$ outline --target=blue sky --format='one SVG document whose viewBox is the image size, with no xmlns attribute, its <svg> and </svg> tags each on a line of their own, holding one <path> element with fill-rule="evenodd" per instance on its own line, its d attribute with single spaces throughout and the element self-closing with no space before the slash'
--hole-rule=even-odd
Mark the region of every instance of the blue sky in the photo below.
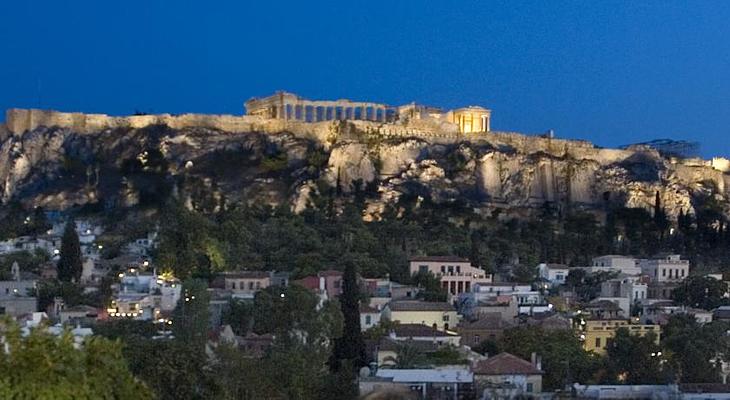
<svg viewBox="0 0 730 400">
<path fill-rule="evenodd" d="M 534 132 L 554 129 L 559 137 L 584 138 L 606 147 L 659 138 L 699 140 L 705 156 L 730 154 L 730 2 L 624 1 L 510 1 L 498 2 L 476 1 L 432 2 L 400 1 L 277 2 L 156 0 L 94 1 L 4 1 L 0 6 L 0 107 L 41 107 L 61 110 L 129 114 L 135 111 L 166 112 L 242 113 L 242 102 L 253 96 L 263 96 L 281 88 L 311 98 L 344 98 L 379 101 L 395 105 L 414 101 L 448 108 L 476 104 L 493 109 L 492 129 Z"/>
</svg>

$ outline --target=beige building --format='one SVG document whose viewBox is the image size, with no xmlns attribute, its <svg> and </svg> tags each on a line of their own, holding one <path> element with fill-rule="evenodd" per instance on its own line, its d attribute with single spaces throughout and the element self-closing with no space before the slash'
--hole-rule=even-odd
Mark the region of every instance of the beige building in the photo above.
<svg viewBox="0 0 730 400">
<path fill-rule="evenodd" d="M 456 295 L 470 291 L 475 284 L 487 284 L 492 282 L 492 276 L 487 274 L 484 270 L 472 266 L 470 261 L 462 258 L 447 256 L 429 256 L 425 257 L 414 257 L 410 259 L 410 274 L 422 273 L 429 272 L 440 279 L 443 288 L 447 290 L 451 295 Z"/>
<path fill-rule="evenodd" d="M 652 283 L 673 283 L 683 281 L 689 274 L 689 261 L 681 259 L 680 255 L 667 255 L 649 259 L 641 260 L 639 263 L 642 273 L 646 275 L 651 279 Z"/>
<path fill-rule="evenodd" d="M 448 330 L 459 325 L 460 317 L 454 307 L 447 303 L 435 302 L 413 301 L 394 301 L 385 306 L 382 316 L 385 319 L 403 324 L 420 324 L 432 327 L 439 330 Z"/>
<path fill-rule="evenodd" d="M 234 296 L 243 297 L 253 297 L 255 293 L 270 286 L 271 286 L 271 274 L 266 271 L 240 271 L 238 272 L 232 272 L 224 274 L 225 289 L 231 290 Z"/>
<path fill-rule="evenodd" d="M 630 275 L 638 275 L 642 273 L 641 268 L 639 268 L 637 260 L 633 257 L 621 255 L 604 255 L 592 259 L 591 267 L 585 268 L 588 273 L 595 273 L 603 271 L 616 271 L 623 274 Z"/>
<path fill-rule="evenodd" d="M 608 341 L 613 338 L 617 329 L 621 328 L 625 328 L 633 335 L 645 336 L 651 333 L 655 334 L 655 342 L 659 345 L 661 330 L 660 325 L 642 324 L 633 324 L 629 319 L 619 318 L 613 319 L 583 319 L 578 327 L 581 340 L 583 341 L 583 346 L 584 350 L 594 352 L 598 354 L 605 354 Z"/>
</svg>

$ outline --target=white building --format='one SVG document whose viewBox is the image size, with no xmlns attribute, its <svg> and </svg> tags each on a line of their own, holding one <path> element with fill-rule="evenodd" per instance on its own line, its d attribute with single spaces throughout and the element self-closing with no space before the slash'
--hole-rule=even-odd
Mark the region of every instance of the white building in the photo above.
<svg viewBox="0 0 730 400">
<path fill-rule="evenodd" d="M 360 395 L 364 396 L 375 391 L 387 390 L 400 391 L 407 394 L 418 393 L 421 399 L 425 399 L 437 395 L 444 399 L 458 399 L 460 392 L 471 389 L 474 381 L 474 375 L 467 367 L 462 366 L 444 367 L 430 369 L 388 369 L 384 368 L 378 369 L 373 377 L 360 377 L 359 382 Z M 448 397 L 443 394 L 449 393 Z"/>
<path fill-rule="evenodd" d="M 126 274 L 122 274 L 118 292 L 107 311 L 111 317 L 125 317 L 143 320 L 159 319 L 162 314 L 174 310 L 181 295 L 181 285 L 177 279 L 159 276 L 155 273 L 151 274 L 142 274 L 137 271 L 131 271 Z"/>
<path fill-rule="evenodd" d="M 538 274 L 540 279 L 545 282 L 549 283 L 551 287 L 559 286 L 565 284 L 566 279 L 569 273 L 569 269 L 565 264 L 561 264 L 542 263 L 538 265 Z"/>
<path fill-rule="evenodd" d="M 149 256 L 152 251 L 157 248 L 158 244 L 158 236 L 157 232 L 150 232 L 143 238 L 139 238 L 131 242 L 126 245 L 126 249 L 127 253 L 139 256 Z"/>
<path fill-rule="evenodd" d="M 622 278 L 620 279 L 613 279 L 606 281 L 601 284 L 601 297 L 627 298 L 630 302 L 640 302 L 647 298 L 647 285 L 634 278 Z"/>
<path fill-rule="evenodd" d="M 517 305 L 517 313 L 529 315 L 551 311 L 552 307 L 541 293 L 532 289 L 531 285 L 507 283 L 491 283 L 489 284 L 478 284 L 473 287 L 471 292 L 459 295 L 458 302 L 460 306 L 460 312 L 467 315 L 473 314 L 481 304 L 494 304 L 496 299 L 498 303 L 503 302 L 498 299 L 511 298 Z"/>
<path fill-rule="evenodd" d="M 377 308 L 364 305 L 360 305 L 360 321 L 361 331 L 365 331 L 379 324 L 381 317 L 381 310 Z"/>
<path fill-rule="evenodd" d="M 681 259 L 680 255 L 667 255 L 650 259 L 642 259 L 639 263 L 642 273 L 648 276 L 652 281 L 652 283 L 675 283 L 684 280 L 689 274 L 689 261 Z"/>
<path fill-rule="evenodd" d="M 603 256 L 592 258 L 592 262 L 590 267 L 585 268 L 586 272 L 591 273 L 595 273 L 603 271 L 608 272 L 614 271 L 626 275 L 633 276 L 641 274 L 642 270 L 638 265 L 638 261 L 634 257 L 621 255 L 605 255 Z"/>
</svg>

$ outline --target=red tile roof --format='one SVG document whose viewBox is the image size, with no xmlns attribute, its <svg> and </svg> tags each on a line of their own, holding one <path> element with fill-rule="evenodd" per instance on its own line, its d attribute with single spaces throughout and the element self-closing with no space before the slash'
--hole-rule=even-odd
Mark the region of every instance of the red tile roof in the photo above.
<svg viewBox="0 0 730 400">
<path fill-rule="evenodd" d="M 442 302 L 410 301 L 406 300 L 404 301 L 394 301 L 388 304 L 391 311 L 455 311 L 454 307 L 448 303 Z"/>
<path fill-rule="evenodd" d="M 473 367 L 473 373 L 476 375 L 536 375 L 544 373 L 539 370 L 529 362 L 511 354 L 504 352 L 495 356 L 479 362 Z"/>
<path fill-rule="evenodd" d="M 411 337 L 450 337 L 457 336 L 456 334 L 452 334 L 421 324 L 398 324 L 393 327 L 393 331 L 398 338 Z"/>
<path fill-rule="evenodd" d="M 270 278 L 270 272 L 266 271 L 250 270 L 245 271 L 236 271 L 223 273 L 222 276 L 227 279 L 261 279 Z"/>
<path fill-rule="evenodd" d="M 451 262 L 466 263 L 470 263 L 469 259 L 462 258 L 454 256 L 414 256 L 409 259 L 409 261 L 414 262 L 420 262 L 418 261 L 427 262 Z"/>
<path fill-rule="evenodd" d="M 362 314 L 369 314 L 380 313 L 380 310 L 374 307 L 364 304 L 360 304 L 359 308 L 359 312 Z"/>
</svg>

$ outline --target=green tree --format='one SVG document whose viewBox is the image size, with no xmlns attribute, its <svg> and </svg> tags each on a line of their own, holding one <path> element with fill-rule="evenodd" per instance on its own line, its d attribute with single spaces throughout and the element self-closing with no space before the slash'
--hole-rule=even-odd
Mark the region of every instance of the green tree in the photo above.
<svg viewBox="0 0 730 400">
<path fill-rule="evenodd" d="M 711 360 L 724 353 L 728 342 L 725 333 L 728 327 L 726 323 L 720 322 L 703 325 L 698 324 L 694 316 L 689 314 L 673 314 L 662 330 L 662 347 L 666 349 L 669 360 L 674 370 L 678 371 L 680 382 L 693 383 L 719 382 L 719 365 L 712 364 Z"/>
<path fill-rule="evenodd" d="M 66 333 L 57 338 L 41 328 L 32 330 L 26 338 L 22 336 L 17 326 L 10 321 L 6 321 L 4 335 L 5 351 L 0 352 L 0 398 L 24 400 L 103 399 L 151 399 L 152 395 L 149 389 L 132 375 L 127 367 L 119 344 L 100 337 L 87 338 L 80 347 L 76 349 L 72 335 Z"/>
<path fill-rule="evenodd" d="M 74 221 L 70 220 L 65 227 L 61 242 L 60 257 L 58 264 L 58 277 L 61 281 L 68 282 L 79 282 L 82 272 L 82 264 L 80 244 L 78 235 L 76 232 L 76 226 Z"/>
<path fill-rule="evenodd" d="M 631 384 L 663 384 L 672 380 L 669 371 L 662 368 L 666 355 L 661 353 L 661 348 L 655 342 L 656 337 L 652 332 L 644 336 L 633 335 L 625 328 L 619 328 L 612 339 L 609 339 L 607 347 L 607 367 L 610 381 Z"/>
<path fill-rule="evenodd" d="M 419 297 L 427 301 L 435 301 L 439 302 L 446 301 L 448 295 L 446 291 L 442 286 L 439 278 L 438 278 L 430 272 L 422 272 L 420 271 L 412 275 L 411 280 L 411 284 L 423 289 L 419 294 Z"/>
<path fill-rule="evenodd" d="M 473 347 L 473 350 L 479 353 L 484 355 L 493 356 L 501 352 L 498 342 L 491 339 L 487 339 L 480 342 L 477 346 Z"/>
<path fill-rule="evenodd" d="M 344 271 L 342 284 L 343 290 L 339 298 L 343 320 L 343 333 L 341 337 L 336 339 L 332 358 L 331 367 L 333 371 L 338 371 L 343 362 L 348 362 L 352 369 L 356 369 L 366 365 L 365 345 L 361 330 L 359 309 L 360 295 L 356 263 L 350 258 L 345 256 L 344 263 Z"/>
<path fill-rule="evenodd" d="M 324 346 L 333 339 L 342 335 L 342 314 L 336 302 L 329 301 L 320 305 L 317 297 L 309 290 L 297 285 L 293 285 L 285 288 L 279 287 L 269 287 L 258 292 L 254 299 L 253 331 L 258 334 L 270 333 L 276 336 L 278 341 L 287 342 L 293 341 L 298 342 L 303 341 L 309 344 Z"/>
<path fill-rule="evenodd" d="M 203 349 L 178 340 L 157 340 L 135 337 L 130 339 L 125 338 L 124 353 L 129 361 L 130 369 L 153 390 L 157 399 L 166 400 L 186 399 L 199 400 L 209 398 L 209 392 L 212 386 L 213 377 L 208 373 L 208 357 Z"/>
<path fill-rule="evenodd" d="M 501 351 L 505 351 L 527 360 L 531 358 L 532 353 L 536 353 L 542 357 L 542 365 L 545 372 L 543 379 L 544 386 L 549 389 L 563 388 L 570 378 L 573 382 L 592 382 L 600 366 L 596 358 L 583 350 L 582 345 L 572 330 L 558 330 L 546 331 L 539 328 L 540 327 L 519 327 L 506 330 L 498 342 L 498 347 Z"/>
<path fill-rule="evenodd" d="M 409 341 L 398 342 L 395 353 L 395 357 L 389 356 L 384 358 L 384 362 L 394 363 L 396 368 L 401 369 L 407 369 L 423 367 L 428 363 L 427 358 L 424 353 Z"/>
<path fill-rule="evenodd" d="M 727 303 L 727 299 L 723 298 L 726 290 L 726 284 L 711 277 L 697 276 L 688 276 L 679 287 L 672 291 L 672 298 L 679 303 L 687 306 L 692 307 L 710 310 Z"/>
<path fill-rule="evenodd" d="M 227 308 L 222 315 L 222 321 L 223 325 L 230 325 L 234 333 L 237 335 L 245 336 L 253 327 L 253 319 L 254 309 L 253 304 L 249 301 L 237 299 L 232 299 L 229 303 Z"/>
<path fill-rule="evenodd" d="M 266 373 L 269 369 L 268 359 L 257 359 L 247 356 L 236 347 L 222 343 L 212 350 L 213 356 L 213 361 L 210 365 L 211 372 L 209 376 L 213 377 L 212 386 L 209 392 L 210 398 L 225 400 L 236 400 L 275 399 L 279 396 L 277 383 Z M 291 373 L 296 374 L 297 370 Z"/>
<path fill-rule="evenodd" d="M 183 283 L 181 296 L 174 311 L 172 319 L 173 323 L 172 328 L 173 334 L 177 340 L 195 347 L 203 348 L 207 339 L 209 328 L 209 302 L 210 296 L 207 291 L 207 282 L 195 279 L 190 279 Z"/>
</svg>

